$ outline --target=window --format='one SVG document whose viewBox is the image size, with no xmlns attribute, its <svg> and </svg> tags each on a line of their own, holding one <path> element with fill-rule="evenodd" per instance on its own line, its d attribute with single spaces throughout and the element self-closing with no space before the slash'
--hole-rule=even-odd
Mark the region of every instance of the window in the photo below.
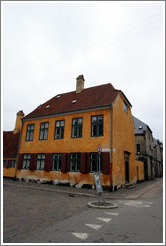
<svg viewBox="0 0 166 246">
<path fill-rule="evenodd" d="M 31 124 L 27 125 L 26 139 L 26 141 L 33 141 L 34 129 L 35 125 L 34 124 Z"/>
<path fill-rule="evenodd" d="M 53 161 L 52 170 L 60 171 L 61 170 L 61 166 L 62 154 L 53 154 Z"/>
<path fill-rule="evenodd" d="M 127 114 L 128 112 L 127 105 L 124 101 L 124 110 Z"/>
<path fill-rule="evenodd" d="M 56 121 L 55 126 L 55 134 L 54 138 L 57 139 L 63 139 L 64 137 L 64 120 L 60 120 L 62 121 Z"/>
<path fill-rule="evenodd" d="M 82 125 L 83 119 L 81 118 L 76 118 L 72 120 L 72 138 L 81 138 L 82 136 Z"/>
<path fill-rule="evenodd" d="M 99 136 L 103 136 L 103 115 L 98 115 L 100 116 L 92 116 L 91 119 L 91 136 L 94 137 Z"/>
<path fill-rule="evenodd" d="M 23 162 L 22 169 L 29 169 L 30 164 L 30 160 L 31 156 L 30 154 L 24 154 L 23 157 Z"/>
<path fill-rule="evenodd" d="M 37 157 L 37 164 L 36 169 L 39 170 L 44 170 L 45 160 L 45 154 L 38 154 Z"/>
<path fill-rule="evenodd" d="M 11 168 L 15 168 L 16 164 L 16 160 L 12 160 L 11 163 Z"/>
<path fill-rule="evenodd" d="M 103 163 L 102 165 L 103 161 L 103 156 L 101 153 L 100 158 L 98 153 L 91 153 L 90 156 L 90 171 L 93 172 L 99 172 L 99 157 L 100 159 L 100 171 L 101 173 L 103 169 L 102 167 Z"/>
<path fill-rule="evenodd" d="M 140 144 L 137 144 L 136 147 L 136 153 L 140 153 Z"/>
<path fill-rule="evenodd" d="M 76 172 L 80 172 L 81 157 L 81 154 L 79 153 L 73 153 L 75 154 L 71 154 L 70 157 L 70 171 Z"/>
<path fill-rule="evenodd" d="M 3 167 L 7 166 L 6 165 L 6 160 L 3 160 Z"/>
<path fill-rule="evenodd" d="M 40 133 L 39 140 L 47 140 L 48 136 L 48 129 L 49 123 L 47 122 L 45 123 L 41 123 L 40 129 Z"/>
</svg>

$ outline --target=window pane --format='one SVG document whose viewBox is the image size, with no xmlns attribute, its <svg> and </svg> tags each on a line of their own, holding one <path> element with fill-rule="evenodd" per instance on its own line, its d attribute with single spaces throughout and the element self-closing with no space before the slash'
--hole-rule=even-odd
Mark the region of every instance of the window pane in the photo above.
<svg viewBox="0 0 166 246">
<path fill-rule="evenodd" d="M 56 129 L 56 138 L 59 138 L 60 136 L 60 129 L 58 129 L 60 128 Z"/>
<path fill-rule="evenodd" d="M 97 121 L 97 117 L 95 116 L 93 116 L 92 119 L 92 123 L 95 123 Z"/>
<path fill-rule="evenodd" d="M 56 123 L 56 127 L 59 127 L 60 125 L 60 121 L 57 121 Z"/>
<path fill-rule="evenodd" d="M 23 167 L 24 169 L 26 165 L 26 161 L 24 160 L 23 160 Z"/>
<path fill-rule="evenodd" d="M 47 140 L 47 134 L 49 133 L 45 131 L 44 136 L 44 140 Z"/>
<path fill-rule="evenodd" d="M 92 125 L 92 136 L 97 136 L 97 126 L 96 125 Z"/>
<path fill-rule="evenodd" d="M 46 123 L 45 124 L 45 128 L 48 128 L 48 125 L 50 124 Z"/>
<path fill-rule="evenodd" d="M 31 130 L 34 130 L 34 125 L 31 125 Z"/>
<path fill-rule="evenodd" d="M 80 161 L 77 161 L 76 164 L 76 171 L 80 171 Z"/>
<path fill-rule="evenodd" d="M 33 132 L 30 132 L 30 138 L 28 139 L 33 140 Z"/>
<path fill-rule="evenodd" d="M 41 129 L 44 129 L 44 123 L 41 123 Z"/>
<path fill-rule="evenodd" d="M 40 169 L 40 162 L 41 161 L 37 160 L 37 164 L 36 168 L 37 170 Z"/>
<path fill-rule="evenodd" d="M 70 163 L 70 167 L 71 171 L 74 171 L 74 161 L 71 161 Z"/>
<path fill-rule="evenodd" d="M 38 154 L 37 159 L 41 159 L 41 154 Z"/>
<path fill-rule="evenodd" d="M 103 121 L 103 116 L 98 116 L 98 118 L 99 122 Z"/>
<path fill-rule="evenodd" d="M 29 159 L 27 162 L 27 167 L 26 165 L 27 169 L 29 169 L 30 163 Z"/>
<path fill-rule="evenodd" d="M 45 162 L 44 160 L 41 160 L 41 168 L 43 171 Z"/>
<path fill-rule="evenodd" d="M 64 130 L 65 129 L 61 128 L 61 133 L 60 137 L 63 138 L 64 136 Z"/>
<path fill-rule="evenodd" d="M 82 118 L 79 118 L 78 120 L 78 124 L 82 124 Z"/>
<path fill-rule="evenodd" d="M 99 125 L 99 136 L 102 136 L 103 134 L 103 125 Z"/>
<path fill-rule="evenodd" d="M 61 168 L 61 161 L 59 159 L 57 162 L 57 170 L 60 170 Z"/>
<path fill-rule="evenodd" d="M 61 121 L 61 126 L 64 127 L 64 121 Z"/>
<path fill-rule="evenodd" d="M 92 161 L 91 168 L 92 166 L 91 170 L 92 168 L 92 172 L 96 172 L 96 162 L 94 161 Z"/>
<path fill-rule="evenodd" d="M 73 125 L 76 125 L 77 123 L 77 119 L 74 119 L 73 121 Z"/>
<path fill-rule="evenodd" d="M 42 129 L 40 132 L 40 140 L 42 140 L 44 136 L 44 133 Z"/>
</svg>

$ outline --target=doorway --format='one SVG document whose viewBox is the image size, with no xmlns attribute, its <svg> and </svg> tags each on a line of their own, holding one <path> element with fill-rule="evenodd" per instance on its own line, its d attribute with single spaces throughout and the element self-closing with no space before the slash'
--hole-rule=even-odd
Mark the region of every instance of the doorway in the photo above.
<svg viewBox="0 0 166 246">
<path fill-rule="evenodd" d="M 129 159 L 130 153 L 126 151 L 125 152 L 125 157 L 124 155 L 125 159 L 125 183 L 129 183 Z"/>
</svg>

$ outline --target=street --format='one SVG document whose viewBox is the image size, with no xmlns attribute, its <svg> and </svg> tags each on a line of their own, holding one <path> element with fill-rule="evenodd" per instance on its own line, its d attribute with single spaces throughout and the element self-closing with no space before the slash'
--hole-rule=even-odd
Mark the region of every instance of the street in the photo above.
<svg viewBox="0 0 166 246">
<path fill-rule="evenodd" d="M 137 189 L 127 190 L 122 190 L 118 193 L 113 193 L 120 196 L 111 200 L 111 192 L 105 192 L 105 197 L 118 205 L 117 209 L 103 209 L 89 208 L 87 205 L 89 201 L 98 200 L 93 195 L 96 191 L 81 189 L 90 196 L 79 195 L 76 193 L 80 191 L 78 188 L 72 195 L 64 192 L 60 193 L 53 191 L 36 189 L 44 185 L 35 184 L 32 190 L 29 184 L 26 185 L 21 182 L 12 182 L 5 179 L 4 184 L 4 243 L 81 243 L 163 243 L 163 203 L 162 178 L 156 181 L 145 184 L 137 184 Z"/>
</svg>

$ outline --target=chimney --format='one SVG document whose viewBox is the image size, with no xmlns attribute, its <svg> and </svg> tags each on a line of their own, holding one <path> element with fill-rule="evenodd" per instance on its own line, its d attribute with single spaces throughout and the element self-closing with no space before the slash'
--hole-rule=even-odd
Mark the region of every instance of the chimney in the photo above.
<svg viewBox="0 0 166 246">
<path fill-rule="evenodd" d="M 22 110 L 21 110 L 17 113 L 15 127 L 13 134 L 14 134 L 18 133 L 21 129 L 22 121 L 21 121 L 24 116 L 24 114 Z"/>
<path fill-rule="evenodd" d="M 83 75 L 79 75 L 76 79 L 77 80 L 76 83 L 76 93 L 80 93 L 84 88 L 84 82 L 85 80 Z"/>
</svg>

